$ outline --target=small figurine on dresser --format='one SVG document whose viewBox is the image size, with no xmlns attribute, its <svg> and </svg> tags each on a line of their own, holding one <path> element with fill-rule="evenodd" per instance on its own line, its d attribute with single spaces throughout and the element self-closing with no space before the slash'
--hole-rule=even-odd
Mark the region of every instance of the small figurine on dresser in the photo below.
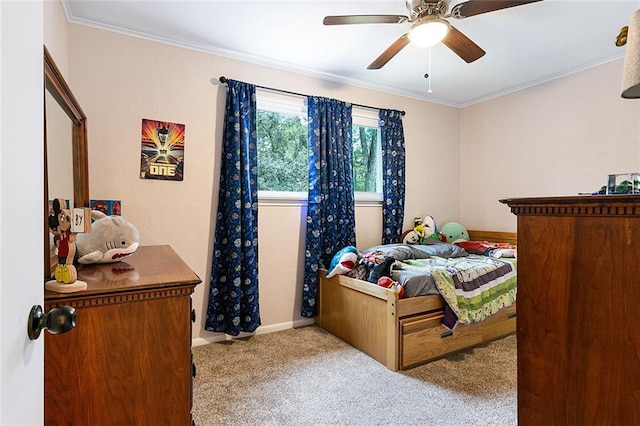
<svg viewBox="0 0 640 426">
<path fill-rule="evenodd" d="M 52 291 L 62 293 L 69 293 L 84 290 L 87 286 L 86 282 L 77 280 L 77 272 L 73 263 L 76 251 L 76 236 L 78 232 L 89 232 L 91 228 L 86 225 L 85 220 L 85 216 L 89 214 L 87 209 L 82 208 L 70 209 L 66 209 L 66 200 L 59 198 L 53 200 L 52 205 L 52 211 L 48 218 L 48 225 L 50 233 L 54 236 L 55 250 L 58 261 L 54 271 L 54 280 L 46 281 L 45 288 Z"/>
</svg>

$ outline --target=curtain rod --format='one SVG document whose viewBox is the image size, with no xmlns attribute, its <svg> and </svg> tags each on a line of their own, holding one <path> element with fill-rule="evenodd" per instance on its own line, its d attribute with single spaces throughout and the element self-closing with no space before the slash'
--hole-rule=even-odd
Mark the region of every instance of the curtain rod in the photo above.
<svg viewBox="0 0 640 426">
<path fill-rule="evenodd" d="M 307 95 L 295 92 L 280 89 L 276 89 L 258 85 L 254 86 L 263 89 L 276 91 L 287 94 L 306 97 Z M 381 108 L 374 107 L 355 103 L 351 103 L 351 105 L 364 108 L 376 110 L 381 110 Z M 224 75 L 219 78 L 219 83 L 226 84 L 228 80 Z M 405 111 L 400 111 L 401 115 L 403 116 L 406 114 Z"/>
</svg>

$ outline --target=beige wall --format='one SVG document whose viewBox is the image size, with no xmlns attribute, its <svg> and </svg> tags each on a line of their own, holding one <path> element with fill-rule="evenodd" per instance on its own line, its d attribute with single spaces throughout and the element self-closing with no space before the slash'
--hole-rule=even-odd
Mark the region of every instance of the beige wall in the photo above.
<svg viewBox="0 0 640 426">
<path fill-rule="evenodd" d="M 68 54 L 67 50 L 68 36 L 67 30 L 68 26 L 64 13 L 63 7 L 61 1 L 43 1 L 43 7 L 44 23 L 43 27 L 44 35 L 44 43 L 57 65 L 63 75 L 67 78 L 67 62 Z"/>
<path fill-rule="evenodd" d="M 70 84 L 88 118 L 90 189 L 93 198 L 122 199 L 122 215 L 138 227 L 143 245 L 170 244 L 203 280 L 193 298 L 199 316 L 193 330 L 193 338 L 212 339 L 218 336 L 203 330 L 209 287 L 211 248 L 218 189 L 219 164 L 225 89 L 212 81 L 222 75 L 260 85 L 302 93 L 332 97 L 346 101 L 372 106 L 405 110 L 404 125 L 407 148 L 407 203 L 405 221 L 408 227 L 414 216 L 432 215 L 443 221 L 458 220 L 459 198 L 456 190 L 459 186 L 459 109 L 331 82 L 169 45 L 70 23 L 68 27 Z M 260 302 L 263 330 L 288 327 L 300 321 L 300 308 L 303 268 L 305 206 L 261 204 L 259 208 L 259 244 Z M 139 178 L 140 130 L 142 117 L 186 124 L 185 173 L 183 182 L 143 180 Z M 361 206 L 356 208 L 358 245 L 365 246 L 379 243 L 381 232 L 380 207 Z"/>
<path fill-rule="evenodd" d="M 460 190 L 461 208 L 460 215 L 462 223 L 468 228 L 516 231 L 516 219 L 505 205 L 498 203 L 499 199 L 512 197 L 569 195 L 595 191 L 605 184 L 608 174 L 640 171 L 640 101 L 620 99 L 622 60 L 617 60 L 537 86 L 465 108 L 461 116 L 461 183 Z"/>
</svg>

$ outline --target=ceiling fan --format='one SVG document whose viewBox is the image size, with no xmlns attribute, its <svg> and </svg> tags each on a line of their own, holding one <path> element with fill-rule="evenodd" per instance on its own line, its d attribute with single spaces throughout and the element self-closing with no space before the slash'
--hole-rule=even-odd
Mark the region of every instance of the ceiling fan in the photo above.
<svg viewBox="0 0 640 426">
<path fill-rule="evenodd" d="M 366 68 L 371 69 L 380 69 L 399 52 L 411 42 L 422 47 L 432 46 L 440 42 L 444 44 L 466 62 L 470 63 L 484 56 L 486 52 L 448 22 L 447 18 L 463 19 L 468 17 L 540 1 L 543 0 L 470 0 L 456 4 L 448 14 L 450 0 L 406 0 L 406 5 L 410 16 L 398 15 L 356 15 L 326 16 L 323 21 L 323 25 L 367 24 L 388 23 L 395 24 L 412 23 L 411 29 L 394 42 L 377 58 Z"/>
</svg>

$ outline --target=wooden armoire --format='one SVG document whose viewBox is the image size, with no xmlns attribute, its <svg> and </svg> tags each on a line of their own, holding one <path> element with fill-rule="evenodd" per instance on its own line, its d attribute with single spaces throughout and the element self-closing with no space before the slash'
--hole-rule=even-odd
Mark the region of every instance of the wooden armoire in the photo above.
<svg viewBox="0 0 640 426">
<path fill-rule="evenodd" d="M 640 196 L 626 195 L 604 195 L 539 198 L 501 199 L 517 217 L 518 254 L 517 339 L 518 373 L 518 426 L 640 425 L 640 315 L 637 310 L 640 303 Z"/>
</svg>

